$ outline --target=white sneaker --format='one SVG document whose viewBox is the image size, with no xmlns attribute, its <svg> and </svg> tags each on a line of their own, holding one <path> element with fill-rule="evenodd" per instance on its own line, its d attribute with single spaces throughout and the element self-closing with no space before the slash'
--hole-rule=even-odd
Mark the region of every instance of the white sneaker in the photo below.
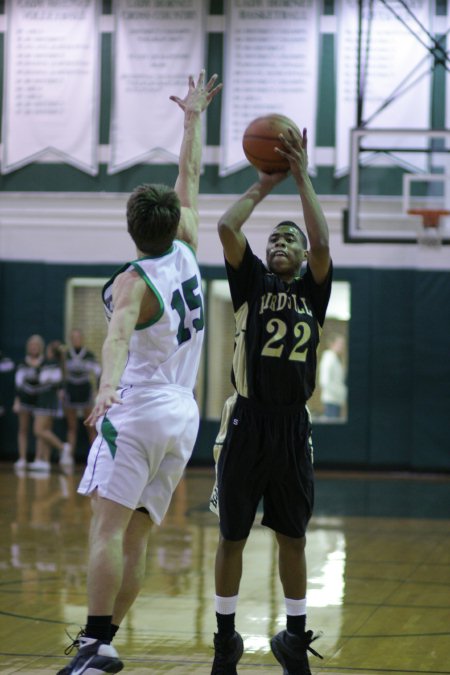
<svg viewBox="0 0 450 675">
<path fill-rule="evenodd" d="M 47 473 L 50 472 L 50 462 L 42 460 L 35 460 L 29 464 L 28 467 L 29 471 L 43 472 Z"/>
<path fill-rule="evenodd" d="M 64 443 L 59 462 L 62 464 L 69 465 L 73 464 L 72 449 L 70 443 Z"/>
<path fill-rule="evenodd" d="M 26 460 L 21 458 L 18 459 L 18 460 L 14 462 L 14 467 L 17 469 L 22 469 L 26 468 L 27 464 Z"/>
</svg>

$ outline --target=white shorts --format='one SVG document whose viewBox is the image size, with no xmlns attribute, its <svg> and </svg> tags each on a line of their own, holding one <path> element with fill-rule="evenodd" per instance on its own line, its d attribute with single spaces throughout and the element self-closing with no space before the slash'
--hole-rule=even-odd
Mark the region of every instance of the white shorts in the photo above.
<svg viewBox="0 0 450 675">
<path fill-rule="evenodd" d="M 151 388 L 128 387 L 121 390 L 122 405 L 115 403 L 97 425 L 98 435 L 89 452 L 87 466 L 78 488 L 79 494 L 88 495 L 98 489 L 98 494 L 133 510 L 140 507 L 147 509 L 153 522 L 160 524 L 169 506 L 174 491 L 192 454 L 199 427 L 199 410 L 192 393 L 188 390 L 172 386 L 155 386 Z"/>
</svg>

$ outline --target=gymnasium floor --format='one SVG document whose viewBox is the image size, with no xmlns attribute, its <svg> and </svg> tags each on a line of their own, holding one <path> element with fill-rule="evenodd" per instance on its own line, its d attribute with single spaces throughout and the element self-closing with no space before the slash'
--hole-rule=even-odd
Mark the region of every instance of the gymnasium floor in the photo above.
<svg viewBox="0 0 450 675">
<path fill-rule="evenodd" d="M 434 675 L 450 672 L 450 476 L 367 475 L 317 472 L 316 511 L 310 527 L 307 552 L 309 570 L 308 627 L 324 633 L 314 645 L 324 659 L 310 658 L 314 675 L 369 675 L 423 673 Z M 0 674 L 51 675 L 69 662 L 63 651 L 69 642 L 65 632 L 75 635 L 85 619 L 85 580 L 89 502 L 75 493 L 81 468 L 72 475 L 61 475 L 56 466 L 49 476 L 16 475 L 10 463 L 0 465 L 1 532 L 0 547 Z M 214 475 L 211 469 L 189 469 L 178 489 L 164 525 L 152 534 L 145 588 L 114 641 L 125 664 L 124 674 L 141 675 L 152 673 L 209 675 L 212 658 L 212 636 L 215 626 L 212 597 L 214 558 L 218 531 L 216 517 L 206 509 Z M 243 675 L 277 674 L 282 672 L 269 650 L 269 637 L 284 627 L 284 603 L 276 569 L 277 554 L 271 533 L 255 524 L 245 552 L 244 569 L 236 626 L 245 639 L 245 652 L 237 671 Z"/>
</svg>

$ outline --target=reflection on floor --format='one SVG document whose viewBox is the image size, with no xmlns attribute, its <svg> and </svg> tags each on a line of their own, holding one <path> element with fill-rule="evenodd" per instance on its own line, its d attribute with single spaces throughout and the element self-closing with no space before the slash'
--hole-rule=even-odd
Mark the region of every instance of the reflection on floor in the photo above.
<svg viewBox="0 0 450 675">
<path fill-rule="evenodd" d="M 307 551 L 309 571 L 308 626 L 325 634 L 316 644 L 324 660 L 310 658 L 313 674 L 317 674 L 450 673 L 450 477 L 416 477 L 318 473 L 315 515 L 311 523 Z M 0 556 L 1 581 L 0 586 L 0 674 L 53 675 L 68 662 L 63 650 L 69 642 L 65 630 L 74 636 L 85 620 L 85 581 L 89 501 L 75 494 L 80 472 L 65 476 L 54 471 L 48 476 L 14 473 L 11 465 L 0 465 L 1 525 Z M 158 673 L 209 675 L 212 658 L 212 635 L 215 629 L 213 567 L 218 532 L 217 519 L 206 509 L 214 475 L 211 469 L 190 469 L 179 486 L 164 524 L 152 534 L 145 588 L 117 635 L 115 644 L 125 663 L 125 672 L 135 675 Z M 285 626 L 284 603 L 277 572 L 277 552 L 271 532 L 260 526 L 257 520 L 244 554 L 244 571 L 236 624 L 245 641 L 245 652 L 238 670 L 241 674 L 282 673 L 269 650 L 269 637 Z"/>
</svg>

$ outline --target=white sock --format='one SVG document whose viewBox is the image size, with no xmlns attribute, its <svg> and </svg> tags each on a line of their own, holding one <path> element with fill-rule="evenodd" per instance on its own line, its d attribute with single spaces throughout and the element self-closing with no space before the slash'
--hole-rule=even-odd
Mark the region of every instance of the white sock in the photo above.
<svg viewBox="0 0 450 675">
<path fill-rule="evenodd" d="M 228 597 L 223 597 L 215 595 L 215 610 L 218 614 L 222 614 L 227 615 L 236 613 L 237 604 L 239 595 Z"/>
<path fill-rule="evenodd" d="M 285 598 L 286 614 L 290 616 L 297 616 L 306 615 L 306 607 L 307 603 L 306 598 L 298 600 L 296 599 Z"/>
</svg>

